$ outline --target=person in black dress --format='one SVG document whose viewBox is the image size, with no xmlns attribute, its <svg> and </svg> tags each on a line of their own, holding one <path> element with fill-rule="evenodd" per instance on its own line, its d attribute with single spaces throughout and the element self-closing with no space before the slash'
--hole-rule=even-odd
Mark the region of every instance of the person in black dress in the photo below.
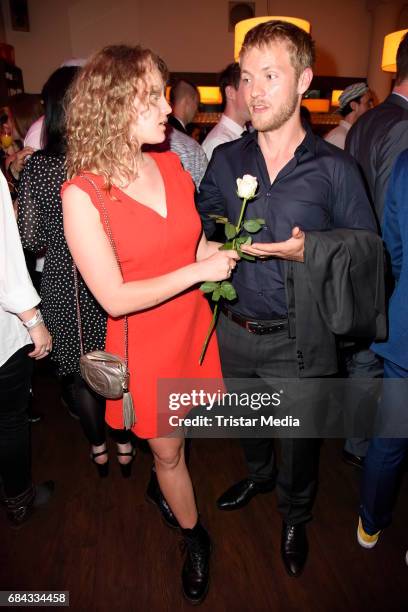
<svg viewBox="0 0 408 612">
<path fill-rule="evenodd" d="M 91 446 L 91 457 L 101 477 L 108 476 L 108 459 L 104 420 L 105 402 L 103 398 L 92 392 L 82 379 L 79 372 L 79 362 L 80 352 L 73 267 L 73 262 L 64 237 L 60 189 L 66 179 L 65 158 L 66 147 L 64 97 L 78 71 L 78 67 L 63 67 L 53 72 L 43 89 L 45 110 L 44 133 L 45 148 L 32 155 L 21 174 L 18 195 L 18 224 L 23 246 L 34 252 L 46 251 L 41 287 L 42 311 L 47 326 L 53 338 L 53 348 L 51 359 L 56 363 L 58 376 L 63 377 L 73 376 L 73 390 L 77 409 L 83 430 Z M 81 279 L 79 277 L 79 296 L 85 352 L 105 348 L 106 314 L 97 303 Z M 135 451 L 130 441 L 130 433 L 124 430 L 111 430 L 118 446 L 118 458 L 123 476 L 129 476 Z"/>
</svg>

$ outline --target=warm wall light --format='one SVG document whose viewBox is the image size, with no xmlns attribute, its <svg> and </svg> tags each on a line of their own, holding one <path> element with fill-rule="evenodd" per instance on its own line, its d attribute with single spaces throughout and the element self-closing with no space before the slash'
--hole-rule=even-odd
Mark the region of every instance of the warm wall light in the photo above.
<svg viewBox="0 0 408 612">
<path fill-rule="evenodd" d="M 244 20 L 239 22 L 235 25 L 234 48 L 234 57 L 237 62 L 239 58 L 239 53 L 243 43 L 246 33 L 251 29 L 257 25 L 272 20 L 277 20 L 289 22 L 310 33 L 311 26 L 309 22 L 303 19 L 293 17 L 273 16 L 264 16 Z"/>
<path fill-rule="evenodd" d="M 301 104 L 305 107 L 311 112 L 321 113 L 325 113 L 329 112 L 330 104 L 330 99 L 325 99 L 309 98 L 307 99 L 303 99 Z"/>
<path fill-rule="evenodd" d="M 340 105 L 339 98 L 340 96 L 343 92 L 343 90 L 334 90 L 332 91 L 331 104 L 333 106 L 338 106 Z"/>
<path fill-rule="evenodd" d="M 383 71 L 390 72 L 396 72 L 396 58 L 397 50 L 402 38 L 408 30 L 407 28 L 403 30 L 395 31 L 385 36 L 384 40 L 382 60 L 381 66 Z"/>
<path fill-rule="evenodd" d="M 217 105 L 222 103 L 222 97 L 221 92 L 219 87 L 213 86 L 198 86 L 198 89 L 200 97 L 200 103 L 202 104 Z M 170 93 L 171 87 L 167 85 L 166 90 L 166 98 L 168 102 L 170 99 Z"/>
<path fill-rule="evenodd" d="M 198 86 L 198 90 L 200 95 L 200 100 L 201 104 L 222 104 L 222 98 L 220 88 L 215 86 Z"/>
</svg>

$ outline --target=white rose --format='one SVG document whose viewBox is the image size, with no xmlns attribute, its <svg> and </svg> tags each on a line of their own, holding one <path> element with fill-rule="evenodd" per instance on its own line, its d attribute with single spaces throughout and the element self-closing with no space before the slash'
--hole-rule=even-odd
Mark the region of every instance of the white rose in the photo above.
<svg viewBox="0 0 408 612">
<path fill-rule="evenodd" d="M 254 197 L 258 187 L 258 182 L 256 177 L 246 174 L 241 178 L 237 178 L 236 183 L 237 181 L 237 193 L 240 198 L 246 199 L 250 199 Z"/>
</svg>

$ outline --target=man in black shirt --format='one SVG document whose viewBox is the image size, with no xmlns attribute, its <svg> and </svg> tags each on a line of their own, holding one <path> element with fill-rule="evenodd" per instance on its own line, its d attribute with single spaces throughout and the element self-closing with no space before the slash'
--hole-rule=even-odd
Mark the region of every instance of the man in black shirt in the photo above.
<svg viewBox="0 0 408 612">
<path fill-rule="evenodd" d="M 240 57 L 241 75 L 253 126 L 256 132 L 216 148 L 200 187 L 198 206 L 207 236 L 214 232 L 214 223 L 208 214 L 226 215 L 233 223 L 237 221 L 242 202 L 236 194 L 236 179 L 246 174 L 255 175 L 259 184 L 258 197 L 248 203 L 248 218 L 265 218 L 265 224 L 256 236 L 256 244 L 241 249 L 259 257 L 255 262 L 240 261 L 232 280 L 239 298 L 221 314 L 217 330 L 224 376 L 228 378 L 296 378 L 308 375 L 308 364 L 299 359 L 296 349 L 296 340 L 288 337 L 285 279 L 285 260 L 303 261 L 305 231 L 339 228 L 376 230 L 375 222 L 355 161 L 341 150 L 327 143 L 302 126 L 300 115 L 301 97 L 311 83 L 314 53 L 313 42 L 307 33 L 288 23 L 272 21 L 255 27 L 246 36 Z M 222 495 L 217 503 L 220 509 L 232 510 L 244 507 L 257 493 L 267 493 L 276 485 L 279 509 L 283 518 L 281 551 L 286 570 L 292 576 L 298 576 L 303 569 L 308 549 L 305 524 L 311 517 L 312 504 L 316 489 L 318 444 L 316 440 L 294 438 L 281 440 L 282 456 L 281 467 L 277 472 L 272 440 L 262 438 L 241 440 L 249 469 L 249 477 L 235 484 Z"/>
</svg>

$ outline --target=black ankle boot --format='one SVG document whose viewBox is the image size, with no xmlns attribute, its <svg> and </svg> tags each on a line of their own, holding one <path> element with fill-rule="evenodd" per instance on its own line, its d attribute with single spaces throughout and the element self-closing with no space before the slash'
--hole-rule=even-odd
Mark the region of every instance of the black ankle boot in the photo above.
<svg viewBox="0 0 408 612">
<path fill-rule="evenodd" d="M 199 521 L 193 529 L 181 529 L 184 539 L 184 547 L 186 551 L 186 558 L 183 566 L 182 575 L 182 581 L 183 593 L 185 597 L 190 603 L 197 604 L 201 603 L 205 598 L 207 594 L 209 585 L 209 564 L 211 549 L 211 541 L 209 535 Z"/>
<path fill-rule="evenodd" d="M 33 513 L 39 508 L 47 503 L 53 493 L 55 486 L 53 481 L 48 481 L 36 486 L 32 485 L 22 493 L 15 497 L 4 498 L 3 503 L 6 508 L 7 517 L 13 527 L 18 527 L 28 520 Z"/>
<path fill-rule="evenodd" d="M 161 514 L 163 520 L 167 526 L 174 529 L 179 528 L 179 524 L 177 520 L 161 491 L 157 477 L 156 472 L 152 469 L 150 480 L 146 492 L 146 499 L 151 503 L 156 505 Z"/>
</svg>

